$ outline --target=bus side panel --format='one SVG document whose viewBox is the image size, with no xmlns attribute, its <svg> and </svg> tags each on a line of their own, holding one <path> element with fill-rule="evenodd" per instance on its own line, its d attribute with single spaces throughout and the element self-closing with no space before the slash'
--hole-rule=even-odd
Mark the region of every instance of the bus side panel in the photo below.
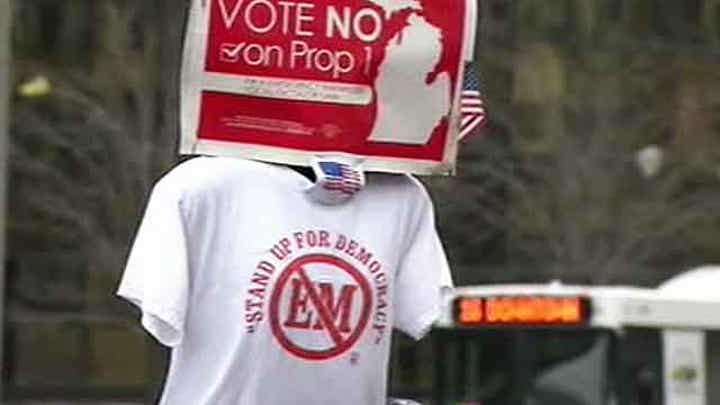
<svg viewBox="0 0 720 405">
<path fill-rule="evenodd" d="M 707 383 L 708 404 L 720 404 L 720 331 L 708 331 L 707 334 L 706 346 L 707 354 Z"/>
</svg>

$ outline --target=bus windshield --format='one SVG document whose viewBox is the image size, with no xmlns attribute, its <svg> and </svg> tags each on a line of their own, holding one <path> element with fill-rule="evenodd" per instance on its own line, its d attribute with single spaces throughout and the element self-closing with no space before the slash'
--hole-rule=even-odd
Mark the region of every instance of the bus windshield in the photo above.
<svg viewBox="0 0 720 405">
<path fill-rule="evenodd" d="M 437 371 L 435 392 L 437 404 L 468 405 L 605 405 L 609 402 L 611 384 L 609 372 L 612 337 L 610 332 L 601 330 L 553 329 L 512 329 L 466 329 L 436 330 L 434 334 Z"/>
</svg>

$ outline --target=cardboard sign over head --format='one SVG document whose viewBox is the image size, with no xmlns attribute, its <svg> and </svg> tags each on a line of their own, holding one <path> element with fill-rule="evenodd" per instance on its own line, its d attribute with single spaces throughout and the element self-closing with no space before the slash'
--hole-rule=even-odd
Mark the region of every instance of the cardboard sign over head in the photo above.
<svg viewBox="0 0 720 405">
<path fill-rule="evenodd" d="M 185 48 L 182 87 L 182 133 L 181 152 L 242 157 L 287 164 L 308 165 L 314 156 L 340 155 L 361 160 L 365 170 L 435 174 L 452 173 L 455 162 L 459 124 L 457 107 L 466 56 L 470 51 L 475 27 L 475 0 L 194 0 L 191 9 Z"/>
</svg>

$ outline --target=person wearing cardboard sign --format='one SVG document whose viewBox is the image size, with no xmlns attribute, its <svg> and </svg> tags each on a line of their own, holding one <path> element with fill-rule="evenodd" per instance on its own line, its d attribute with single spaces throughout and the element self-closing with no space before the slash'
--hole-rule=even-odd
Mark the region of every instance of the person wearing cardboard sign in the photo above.
<svg viewBox="0 0 720 405">
<path fill-rule="evenodd" d="M 416 338 L 422 337 L 438 314 L 441 287 L 452 285 L 446 259 L 435 229 L 432 202 L 419 183 L 405 175 L 372 173 L 363 189 L 349 201 L 338 205 L 320 204 L 306 192 L 314 185 L 289 167 L 235 158 L 211 157 L 191 159 L 168 174 L 154 188 L 134 244 L 118 294 L 142 308 L 142 325 L 161 343 L 174 349 L 161 404 L 384 404 L 391 331 L 393 326 Z"/>
<path fill-rule="evenodd" d="M 355 1 L 273 2 L 266 0 L 198 0 L 192 3 L 183 74 L 183 140 L 180 152 L 214 155 L 194 158 L 173 169 L 154 186 L 117 293 L 141 308 L 143 327 L 161 343 L 172 348 L 172 357 L 160 404 L 169 405 L 385 404 L 391 331 L 394 327 L 419 340 L 439 314 L 442 289 L 453 285 L 444 251 L 436 230 L 432 200 L 420 182 L 409 173 L 451 173 L 459 129 L 459 92 L 470 21 L 474 23 L 472 1 L 458 0 L 448 13 L 447 0 L 406 2 L 412 6 L 387 10 L 379 0 Z M 405 134 L 378 143 L 370 138 L 381 108 L 386 116 L 401 122 L 412 115 L 402 98 L 383 106 L 376 88 L 381 71 L 414 68 L 412 52 L 391 56 L 409 18 L 420 13 L 441 33 L 443 50 L 434 69 L 448 77 L 447 93 L 437 97 L 455 100 L 433 128 L 426 128 L 427 143 L 410 145 L 402 140 Z M 411 43 L 424 61 L 436 58 L 438 51 Z M 410 121 L 406 127 L 394 126 L 409 134 L 418 129 Z"/>
</svg>

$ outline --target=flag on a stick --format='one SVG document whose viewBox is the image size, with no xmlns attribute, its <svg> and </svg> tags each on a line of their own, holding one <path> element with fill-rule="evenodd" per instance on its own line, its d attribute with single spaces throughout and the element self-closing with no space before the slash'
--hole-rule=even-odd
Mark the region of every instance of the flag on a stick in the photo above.
<svg viewBox="0 0 720 405">
<path fill-rule="evenodd" d="M 481 82 L 479 76 L 472 63 L 467 63 L 464 70 L 463 89 L 461 96 L 461 122 L 459 139 L 462 140 L 479 133 L 487 122 L 487 113 L 481 90 Z"/>
</svg>

